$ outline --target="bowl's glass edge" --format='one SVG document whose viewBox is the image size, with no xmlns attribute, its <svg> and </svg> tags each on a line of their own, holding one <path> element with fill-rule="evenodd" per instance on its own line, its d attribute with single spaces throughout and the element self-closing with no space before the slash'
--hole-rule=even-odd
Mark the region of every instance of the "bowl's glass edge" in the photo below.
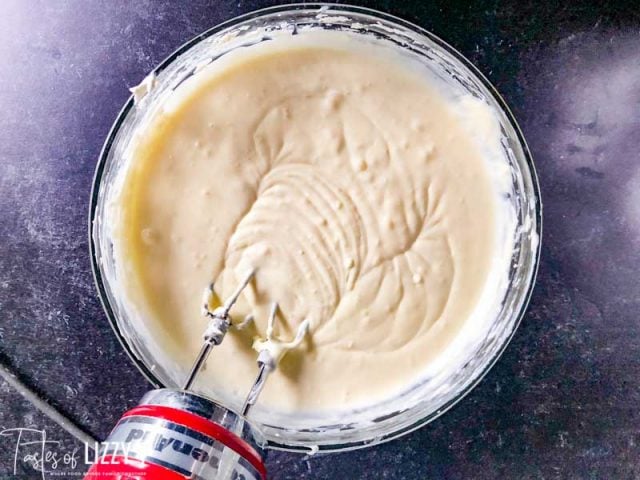
<svg viewBox="0 0 640 480">
<path fill-rule="evenodd" d="M 457 395 L 436 411 L 416 422 L 387 434 L 367 440 L 342 444 L 320 445 L 318 450 L 328 452 L 352 450 L 396 439 L 418 429 L 439 417 L 453 407 L 478 385 L 499 359 L 513 337 L 525 313 L 534 288 L 540 257 L 542 238 L 542 205 L 538 178 L 529 148 L 520 128 L 513 114 L 502 97 L 484 75 L 468 60 L 454 48 L 440 38 L 419 26 L 390 14 L 368 8 L 344 4 L 318 3 L 297 3 L 268 7 L 238 16 L 217 25 L 194 37 L 179 47 L 153 70 L 157 75 L 183 53 L 201 41 L 233 25 L 258 17 L 270 14 L 285 13 L 294 10 L 308 10 L 316 13 L 324 9 L 330 13 L 351 12 L 372 15 L 399 25 L 427 37 L 460 62 L 476 76 L 490 93 L 501 109 L 517 137 L 527 169 L 524 173 L 529 173 L 532 190 L 531 199 L 533 203 L 534 221 L 533 231 L 538 235 L 538 241 L 535 249 L 526 291 L 521 297 L 521 304 L 511 332 L 493 357 L 476 377 Z M 99 156 L 91 189 L 88 230 L 92 272 L 99 297 L 112 329 L 129 357 L 147 380 L 155 387 L 163 386 L 159 378 L 148 368 L 144 365 L 134 347 L 125 339 L 107 297 L 104 282 L 99 266 L 99 249 L 93 233 L 100 191 L 100 185 L 108 155 L 122 123 L 135 104 L 131 96 L 118 115 L 109 133 Z M 269 441 L 269 448 L 291 451 L 309 452 L 309 446 Z"/>
</svg>

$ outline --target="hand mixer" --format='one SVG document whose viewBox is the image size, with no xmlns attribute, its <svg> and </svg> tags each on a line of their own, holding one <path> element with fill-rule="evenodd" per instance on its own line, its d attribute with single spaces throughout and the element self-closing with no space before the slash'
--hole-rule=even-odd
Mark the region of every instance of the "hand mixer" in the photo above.
<svg viewBox="0 0 640 480">
<path fill-rule="evenodd" d="M 204 343 L 181 390 L 159 389 L 148 392 L 137 406 L 125 413 L 102 446 L 95 462 L 84 479 L 105 478 L 123 480 L 181 480 L 187 479 L 210 480 L 266 480 L 266 470 L 252 431 L 245 419 L 261 393 L 269 374 L 275 370 L 279 361 L 288 350 L 297 347 L 302 341 L 308 329 L 307 320 L 301 324 L 293 341 L 284 342 L 274 339 L 274 327 L 278 306 L 274 303 L 270 311 L 265 340 L 257 340 L 253 346 L 258 352 L 257 360 L 259 372 L 249 392 L 239 415 L 219 404 L 191 392 L 191 388 L 214 346 L 219 345 L 230 328 L 242 328 L 251 321 L 251 316 L 236 326 L 232 322 L 230 312 L 237 300 L 254 276 L 255 271 L 251 271 L 244 278 L 234 293 L 219 307 L 211 311 L 209 305 L 214 294 L 213 283 L 205 292 L 203 313 L 211 320 L 204 334 Z"/>
</svg>

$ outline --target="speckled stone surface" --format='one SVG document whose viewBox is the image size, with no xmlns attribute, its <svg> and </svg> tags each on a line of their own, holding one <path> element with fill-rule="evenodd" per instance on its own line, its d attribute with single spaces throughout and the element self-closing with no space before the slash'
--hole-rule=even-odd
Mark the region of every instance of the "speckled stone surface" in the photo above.
<svg viewBox="0 0 640 480">
<path fill-rule="evenodd" d="M 640 65 L 640 9 L 637 2 L 476 2 L 471 6 L 450 2 L 407 2 L 377 1 L 364 4 L 395 14 L 431 30 L 470 58 L 504 95 L 527 137 L 538 169 L 545 208 L 541 268 L 530 307 L 504 356 L 475 390 L 446 415 L 425 428 L 396 441 L 360 451 L 316 458 L 271 451 L 267 464 L 273 479 L 585 479 L 640 478 Z M 123 410 L 135 404 L 148 386 L 121 349 L 103 314 L 92 282 L 87 242 L 88 199 L 94 167 L 103 141 L 131 86 L 184 41 L 221 21 L 271 2 L 135 1 L 51 1 L 5 0 L 0 11 L 0 359 L 93 435 L 103 439 Z M 0 382 L 0 430 L 20 428 L 44 429 L 60 459 L 46 463 L 46 478 L 79 476 L 83 470 L 84 448 L 26 403 L 7 384 Z M 0 435 L 0 478 L 44 478 L 19 453 L 14 472 L 15 432 Z M 75 448 L 78 465 L 70 464 Z"/>
</svg>

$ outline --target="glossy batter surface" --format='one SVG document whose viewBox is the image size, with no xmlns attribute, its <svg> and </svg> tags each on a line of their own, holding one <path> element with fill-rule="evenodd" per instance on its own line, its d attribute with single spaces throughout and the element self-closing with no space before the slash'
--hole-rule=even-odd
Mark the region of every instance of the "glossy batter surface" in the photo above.
<svg viewBox="0 0 640 480">
<path fill-rule="evenodd" d="M 195 75 L 180 95 L 140 135 L 120 198 L 121 218 L 120 250 L 126 257 L 127 289 L 168 356 L 186 369 L 197 353 L 206 321 L 200 314 L 201 290 L 214 279 L 219 296 L 227 296 L 251 267 L 257 275 L 233 313 L 239 321 L 253 313 L 256 325 L 240 332 L 231 331 L 222 346 L 214 350 L 198 385 L 202 391 L 230 398 L 242 398 L 256 375 L 254 337 L 264 335 L 270 302 L 277 301 L 280 307 L 278 336 L 290 340 L 301 321 L 310 320 L 309 336 L 302 346 L 287 355 L 267 385 L 260 403 L 281 410 L 337 409 L 369 404 L 394 395 L 418 381 L 427 366 L 464 327 L 483 291 L 495 253 L 496 192 L 477 144 L 461 119 L 465 112 L 444 97 L 428 80 L 403 64 L 369 50 L 293 44 L 288 48 L 239 57 L 222 68 L 209 68 Z"/>
</svg>

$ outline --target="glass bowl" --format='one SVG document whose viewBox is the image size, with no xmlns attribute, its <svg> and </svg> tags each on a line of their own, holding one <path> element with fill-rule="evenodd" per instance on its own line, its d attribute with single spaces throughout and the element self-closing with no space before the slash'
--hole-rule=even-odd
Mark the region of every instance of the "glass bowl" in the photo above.
<svg viewBox="0 0 640 480">
<path fill-rule="evenodd" d="M 133 326 L 130 313 L 119 289 L 114 254 L 106 212 L 110 197 L 125 162 L 125 152 L 138 124 L 153 113 L 155 106 L 202 66 L 213 62 L 233 49 L 269 40 L 275 34 L 294 34 L 317 29 L 342 31 L 387 44 L 421 62 L 455 87 L 484 101 L 494 112 L 500 125 L 501 149 L 511 168 L 511 192 L 506 199 L 512 205 L 517 227 L 511 238 L 513 246 L 507 283 L 498 314 L 483 332 L 482 339 L 467 348 L 465 358 L 459 360 L 454 370 L 430 375 L 398 397 L 336 418 L 308 415 L 301 419 L 277 413 L 257 411 L 253 420 L 271 448 L 304 451 L 338 451 L 358 448 L 399 437 L 432 421 L 457 403 L 478 383 L 497 360 L 511 339 L 524 312 L 533 286 L 540 251 L 541 209 L 538 184 L 532 160 L 521 132 L 501 97 L 474 66 L 445 42 L 417 26 L 392 16 L 365 8 L 325 4 L 297 4 L 269 8 L 240 16 L 204 32 L 182 46 L 155 69 L 157 85 L 134 109 L 133 97 L 126 103 L 111 129 L 100 156 L 94 179 L 90 210 L 90 243 L 93 269 L 98 292 L 113 329 L 132 360 L 154 386 L 176 388 L 180 383 L 147 348 L 144 339 L 148 333 Z"/>
</svg>

